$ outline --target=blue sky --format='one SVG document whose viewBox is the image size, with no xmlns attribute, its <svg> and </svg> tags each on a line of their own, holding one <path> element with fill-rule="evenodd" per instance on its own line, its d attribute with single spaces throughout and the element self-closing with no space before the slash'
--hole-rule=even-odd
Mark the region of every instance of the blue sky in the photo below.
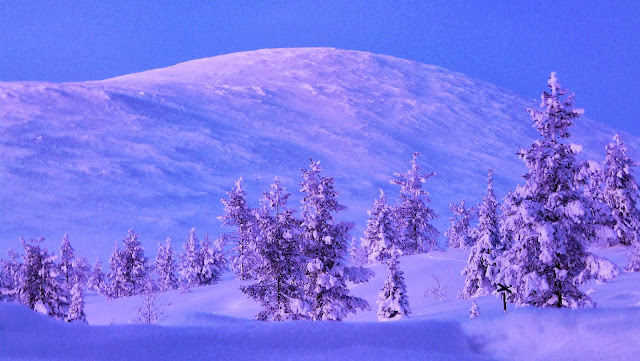
<svg viewBox="0 0 640 361">
<path fill-rule="evenodd" d="M 327 46 L 386 54 L 440 66 L 508 88 L 528 98 L 538 98 L 550 71 L 557 71 L 562 84 L 576 94 L 577 102 L 590 117 L 640 137 L 640 1 L 491 1 L 226 1 L 16 1 L 0 0 L 0 81 L 29 80 L 63 81 L 94 80 L 172 65 L 179 62 L 233 52 L 274 47 Z"/>
</svg>

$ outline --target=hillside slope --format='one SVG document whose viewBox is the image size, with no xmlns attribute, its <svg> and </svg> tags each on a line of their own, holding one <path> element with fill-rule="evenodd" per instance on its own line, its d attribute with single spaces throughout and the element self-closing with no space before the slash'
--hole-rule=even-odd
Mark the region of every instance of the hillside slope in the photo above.
<svg viewBox="0 0 640 361">
<path fill-rule="evenodd" d="M 420 162 L 424 171 L 438 173 L 425 186 L 431 193 L 434 206 L 441 217 L 437 225 L 443 232 L 447 224 L 448 203 L 462 199 L 477 201 L 483 193 L 487 168 L 494 168 L 499 197 L 519 182 L 525 166 L 514 154 L 519 147 L 527 147 L 536 136 L 525 108 L 538 103 L 500 88 L 444 69 L 382 55 L 325 48 L 262 50 L 201 59 L 170 67 L 101 81 L 57 84 L 26 82 L 0 82 L 0 250 L 19 246 L 18 236 L 31 237 L 46 236 L 56 247 L 65 231 L 80 254 L 105 256 L 130 227 L 139 232 L 147 246 L 170 235 L 181 242 L 193 225 L 201 232 L 219 233 L 220 200 L 238 177 L 245 178 L 250 200 L 254 205 L 276 175 L 294 195 L 293 202 L 300 200 L 297 191 L 301 167 L 307 167 L 310 158 L 322 160 L 327 175 L 335 176 L 341 201 L 351 209 L 344 217 L 356 221 L 360 229 L 364 226 L 366 212 L 382 187 L 392 198 L 398 191 L 388 182 L 394 172 L 405 172 L 414 151 L 421 152 Z M 610 141 L 615 130 L 583 117 L 574 129 L 574 143 L 583 144 L 586 158 L 603 159 L 604 145 Z M 625 136 L 637 160 L 640 140 Z M 540 91 L 544 90 L 546 79 L 540 79 Z"/>
</svg>

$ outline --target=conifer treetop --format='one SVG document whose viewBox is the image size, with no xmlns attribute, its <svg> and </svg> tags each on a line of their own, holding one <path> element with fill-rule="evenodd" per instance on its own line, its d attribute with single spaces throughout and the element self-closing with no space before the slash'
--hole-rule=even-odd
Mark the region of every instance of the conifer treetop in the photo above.
<svg viewBox="0 0 640 361">
<path fill-rule="evenodd" d="M 557 72 L 552 72 L 547 83 L 550 91 L 544 91 L 541 96 L 540 110 L 531 108 L 527 109 L 534 122 L 534 126 L 542 135 L 544 140 L 556 142 L 556 137 L 564 138 L 568 138 L 570 134 L 567 128 L 572 125 L 574 119 L 585 113 L 584 110 L 579 108 L 574 108 L 574 94 L 567 95 L 568 91 L 562 87 L 557 78 Z"/>
</svg>

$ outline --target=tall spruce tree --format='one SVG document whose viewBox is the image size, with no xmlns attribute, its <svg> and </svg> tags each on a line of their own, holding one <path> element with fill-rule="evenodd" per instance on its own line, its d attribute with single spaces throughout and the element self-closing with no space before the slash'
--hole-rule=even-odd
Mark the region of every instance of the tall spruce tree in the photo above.
<svg viewBox="0 0 640 361">
<path fill-rule="evenodd" d="M 640 202 L 640 192 L 634 176 L 632 167 L 636 165 L 627 154 L 627 149 L 620 136 L 616 134 L 613 142 L 606 146 L 606 155 L 603 167 L 603 181 L 604 185 L 602 193 L 602 197 L 604 201 L 611 209 L 613 218 L 613 228 L 618 240 L 621 244 L 630 245 L 640 242 L 640 209 L 638 209 Z"/>
<path fill-rule="evenodd" d="M 132 230 L 129 230 L 127 235 L 123 240 L 123 248 L 121 251 L 116 244 L 114 251 L 110 259 L 110 272 L 108 276 L 109 282 L 109 290 L 108 294 L 110 298 L 115 298 L 136 295 L 143 291 L 148 275 L 148 260 L 144 255 L 144 249 L 138 239 L 139 235 Z"/>
<path fill-rule="evenodd" d="M 349 250 L 350 261 L 352 265 L 357 266 L 361 266 L 368 263 L 368 259 L 367 252 L 364 246 L 358 243 L 356 238 L 354 236 L 351 241 L 350 252 Z"/>
<path fill-rule="evenodd" d="M 477 239 L 471 250 L 467 265 L 461 274 L 465 277 L 465 286 L 461 294 L 461 298 L 467 298 L 481 296 L 491 293 L 495 288 L 493 282 L 498 271 L 499 261 L 500 238 L 499 227 L 498 204 L 493 189 L 492 171 L 489 169 L 487 192 L 479 206 L 479 220 L 476 232 Z"/>
<path fill-rule="evenodd" d="M 471 224 L 474 212 L 473 208 L 467 208 L 465 204 L 465 200 L 462 200 L 459 204 L 453 203 L 450 204 L 450 210 L 454 216 L 450 218 L 451 224 L 445 233 L 445 237 L 447 238 L 447 246 L 450 248 L 456 248 L 468 250 L 475 244 L 475 237 Z"/>
<path fill-rule="evenodd" d="M 305 262 L 301 253 L 300 242 L 300 222 L 294 218 L 292 210 L 287 207 L 286 202 L 290 195 L 281 186 L 276 177 L 269 193 L 265 193 L 261 203 L 263 207 L 256 211 L 258 238 L 256 250 L 259 262 L 255 267 L 255 277 L 258 283 L 248 286 L 242 286 L 241 290 L 251 298 L 261 303 L 263 308 L 255 318 L 261 320 L 271 320 L 278 321 L 304 319 L 308 310 L 304 301 L 303 287 L 305 278 L 304 271 Z"/>
<path fill-rule="evenodd" d="M 227 193 L 229 198 L 220 200 L 224 206 L 225 215 L 218 217 L 225 226 L 235 227 L 235 232 L 225 237 L 235 241 L 234 254 L 232 258 L 232 267 L 235 272 L 239 280 L 248 280 L 253 278 L 253 265 L 256 264 L 255 246 L 255 218 L 254 214 L 247 204 L 245 192 L 242 187 L 242 177 L 236 183 L 236 188 Z"/>
<path fill-rule="evenodd" d="M 81 283 L 77 282 L 72 286 L 70 293 L 71 299 L 69 308 L 68 313 L 64 319 L 68 322 L 86 322 L 86 315 L 84 311 L 84 304 L 85 306 L 83 287 Z"/>
<path fill-rule="evenodd" d="M 301 184 L 301 191 L 304 195 L 302 202 L 302 220 L 301 224 L 303 247 L 303 254 L 308 260 L 305 271 L 307 279 L 304 290 L 310 305 L 310 317 L 314 320 L 341 320 L 350 313 L 355 313 L 357 309 L 370 309 L 365 299 L 349 295 L 349 291 L 346 285 L 347 280 L 358 283 L 367 281 L 371 274 L 360 267 L 345 267 L 344 260 L 347 253 L 347 243 L 352 237 L 348 234 L 353 225 L 349 223 L 335 221 L 333 214 L 347 209 L 337 201 L 338 192 L 334 188 L 334 182 L 333 178 L 322 176 L 320 163 L 311 161 L 309 170 L 302 169 L 303 177 Z"/>
<path fill-rule="evenodd" d="M 391 180 L 391 183 L 401 186 L 400 195 L 400 203 L 397 210 L 400 217 L 402 234 L 404 243 L 401 249 L 403 253 L 408 255 L 428 252 L 438 248 L 437 240 L 438 232 L 436 228 L 428 222 L 436 218 L 435 212 L 427 205 L 430 201 L 428 196 L 428 192 L 422 189 L 423 183 L 436 173 L 425 174 L 421 174 L 421 170 L 417 162 L 418 151 L 413 156 L 410 169 L 405 173 L 394 173 L 396 179 Z"/>
<path fill-rule="evenodd" d="M 212 243 L 209 239 L 209 235 L 205 234 L 202 244 L 201 253 L 202 266 L 200 280 L 201 278 L 201 284 L 208 285 L 216 284 L 221 278 L 222 274 L 227 268 L 226 258 L 223 252 L 223 248 L 225 243 L 225 237 L 221 237 Z"/>
<path fill-rule="evenodd" d="M 180 256 L 179 269 L 180 277 L 183 284 L 187 287 L 193 287 L 201 285 L 202 255 L 200 243 L 196 235 L 195 228 L 192 228 L 187 240 L 183 245 L 184 253 Z"/>
<path fill-rule="evenodd" d="M 74 267 L 73 268 L 74 258 L 74 250 L 69 241 L 67 233 L 63 237 L 60 248 L 59 264 L 60 272 L 60 276 L 62 277 L 65 286 L 67 290 L 70 290 L 73 285 Z"/>
<path fill-rule="evenodd" d="M 158 289 L 162 291 L 167 291 L 177 289 L 179 284 L 176 269 L 177 269 L 174 252 L 171 243 L 171 238 L 167 237 L 165 244 L 158 244 L 158 253 L 155 262 L 155 270 L 158 280 Z"/>
<path fill-rule="evenodd" d="M 127 296 L 125 288 L 126 280 L 125 269 L 122 256 L 117 241 L 114 244 L 114 249 L 109 259 L 109 269 L 110 271 L 107 275 L 107 282 L 105 292 L 109 298 L 117 298 Z"/>
<path fill-rule="evenodd" d="M 630 250 L 628 251 L 628 255 L 627 264 L 625 268 L 627 271 L 632 272 L 640 272 L 640 242 L 638 242 L 633 245 L 632 245 Z"/>
<path fill-rule="evenodd" d="M 20 261 L 20 255 L 12 249 L 7 250 L 8 259 L 0 259 L 0 301 L 12 301 L 16 300 L 18 296 L 21 273 L 22 265 Z"/>
<path fill-rule="evenodd" d="M 367 222 L 367 227 L 364 232 L 364 236 L 361 240 L 362 247 L 366 250 L 366 254 L 369 262 L 381 262 L 393 258 L 391 253 L 392 249 L 399 249 L 403 245 L 397 217 L 397 213 L 394 208 L 388 205 L 386 196 L 382 190 L 380 190 L 380 197 L 374 201 L 372 210 L 368 212 L 370 216 Z"/>
<path fill-rule="evenodd" d="M 92 268 L 87 282 L 88 288 L 93 290 L 103 295 L 107 294 L 107 286 L 105 278 L 100 259 L 96 257 L 96 261 Z"/>
<path fill-rule="evenodd" d="M 592 232 L 588 229 L 592 224 L 589 202 L 576 182 L 579 169 L 575 157 L 577 148 L 563 142 L 569 137 L 569 127 L 584 111 L 573 107 L 573 95 L 567 95 L 567 91 L 561 88 L 555 73 L 551 73 L 548 83 L 550 89 L 542 94 L 541 110 L 528 109 L 535 125 L 542 137 L 533 143 L 530 149 L 521 149 L 518 154 L 529 170 L 524 176 L 525 184 L 516 188 L 505 203 L 510 208 L 505 211 L 505 231 L 503 235 L 511 238 L 504 243 L 510 246 L 501 257 L 501 269 L 497 281 L 504 285 L 511 286 L 516 302 L 541 307 L 580 307 L 593 304 L 590 298 L 578 288 L 579 284 L 594 276 L 587 262 L 593 258 L 585 249 Z"/>
<path fill-rule="evenodd" d="M 39 246 L 45 240 L 42 238 L 38 240 L 32 240 L 26 241 L 21 239 L 25 251 L 22 264 L 18 289 L 20 303 L 27 306 L 32 309 L 59 319 L 64 319 L 68 309 L 69 303 L 69 294 L 62 283 L 59 274 L 59 268 L 55 262 L 56 256 L 49 254 L 46 248 Z"/>
<path fill-rule="evenodd" d="M 88 265 L 86 257 L 82 256 L 78 256 L 72 263 L 73 269 L 73 275 L 71 281 L 71 288 L 75 283 L 79 283 L 82 287 L 86 287 L 87 282 L 90 275 L 90 266 Z"/>
</svg>

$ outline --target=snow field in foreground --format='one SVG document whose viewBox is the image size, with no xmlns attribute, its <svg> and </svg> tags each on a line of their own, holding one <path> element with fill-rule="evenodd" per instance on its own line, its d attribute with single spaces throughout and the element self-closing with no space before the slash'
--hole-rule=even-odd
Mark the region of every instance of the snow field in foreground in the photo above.
<svg viewBox="0 0 640 361">
<path fill-rule="evenodd" d="M 260 359 L 265 360 L 408 360 L 423 359 L 446 360 L 514 360 L 562 359 L 567 360 L 636 360 L 640 336 L 640 274 L 621 272 L 620 276 L 608 283 L 591 282 L 584 286 L 599 307 L 591 309 L 538 309 L 531 307 L 516 308 L 509 303 L 509 313 L 503 314 L 501 300 L 492 295 L 475 299 L 481 311 L 478 319 L 468 319 L 471 301 L 458 299 L 457 294 L 465 283 L 460 273 L 466 262 L 466 252 L 448 251 L 401 258 L 400 267 L 405 273 L 413 315 L 409 318 L 388 322 L 376 322 L 375 301 L 386 276 L 385 267 L 377 265 L 371 266 L 377 276 L 368 283 L 351 286 L 352 293 L 368 300 L 372 309 L 347 318 L 347 322 L 261 322 L 250 320 L 261 308 L 238 290 L 239 283 L 227 275 L 220 284 L 195 288 L 183 294 L 177 290 L 160 294 L 167 307 L 167 317 L 160 326 L 133 325 L 140 300 L 139 296 L 110 300 L 92 294 L 88 295 L 86 313 L 91 326 L 58 322 L 14 304 L 0 303 L 0 359 L 94 360 L 145 359 L 197 360 L 201 359 L 234 360 Z M 610 259 L 620 266 L 624 265 L 626 247 L 594 248 L 595 253 Z M 442 302 L 423 294 L 435 285 L 434 274 L 447 289 Z"/>
</svg>

